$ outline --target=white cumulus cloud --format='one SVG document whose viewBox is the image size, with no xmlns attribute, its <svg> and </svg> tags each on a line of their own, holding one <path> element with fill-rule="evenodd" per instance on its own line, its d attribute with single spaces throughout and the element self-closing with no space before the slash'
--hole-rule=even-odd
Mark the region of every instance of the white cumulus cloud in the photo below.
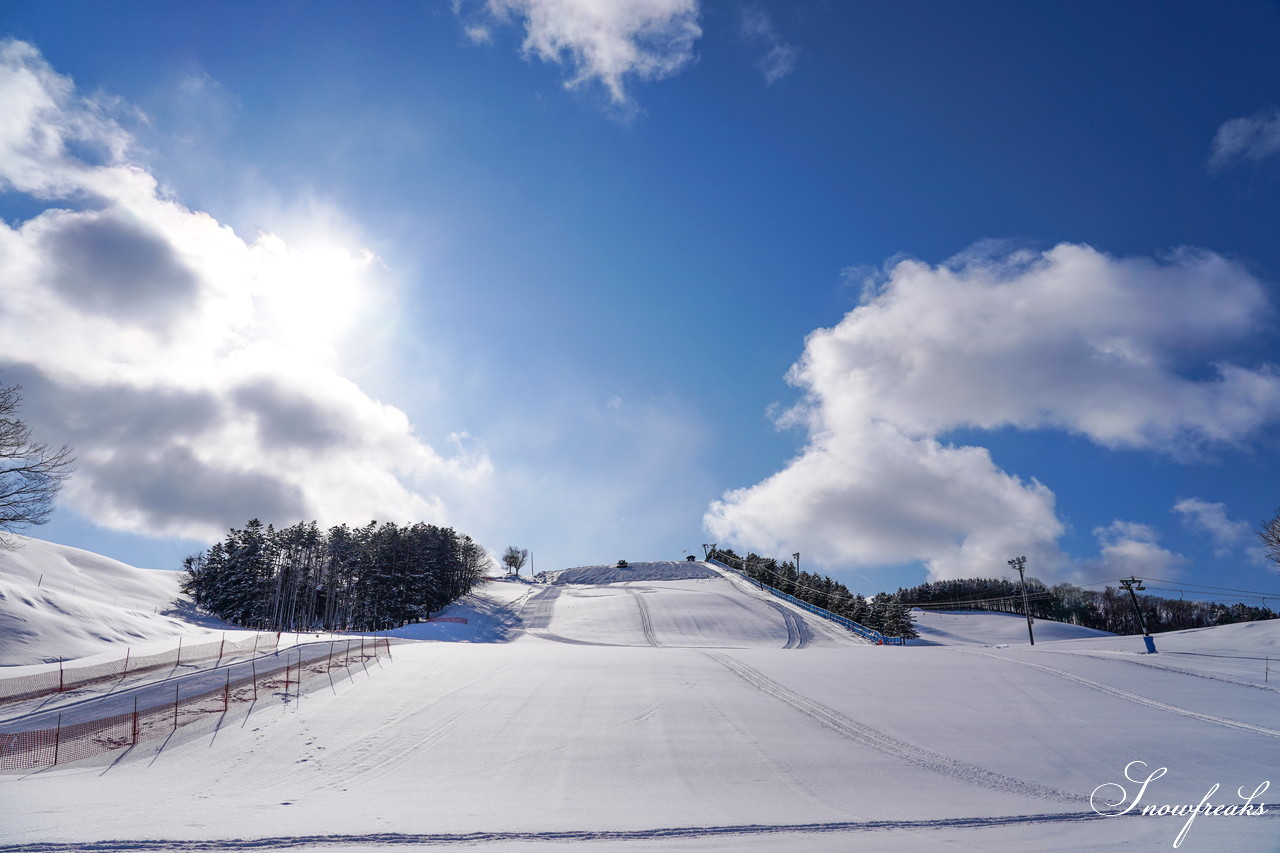
<svg viewBox="0 0 1280 853">
<path fill-rule="evenodd" d="M 615 106 L 631 103 L 625 87 L 628 79 L 655 80 L 674 75 L 694 59 L 693 45 L 701 35 L 698 0 L 527 0 L 486 0 L 481 13 L 485 21 L 472 21 L 465 26 L 473 42 L 489 41 L 490 24 L 503 24 L 518 20 L 524 28 L 523 52 L 545 61 L 569 66 L 571 74 L 565 85 L 571 89 L 594 80 L 604 86 Z M 454 7 L 462 14 L 460 3 Z"/>
<path fill-rule="evenodd" d="M 935 577 L 962 576 L 1002 567 L 1008 553 L 1026 553 L 1046 574 L 1067 565 L 1057 543 L 1063 532 L 1048 485 L 1017 478 L 998 468 L 984 448 L 951 444 L 945 436 L 956 429 L 1050 429 L 1079 434 L 1102 446 L 1181 454 L 1244 441 L 1280 415 L 1280 374 L 1272 365 L 1242 366 L 1226 360 L 1232 345 L 1262 329 L 1272 315 L 1263 285 L 1241 265 L 1207 251 L 1182 250 L 1163 260 L 1113 257 L 1084 245 L 1061 244 L 1046 251 L 995 251 L 988 245 L 937 267 L 907 259 L 892 265 L 836 327 L 813 332 L 787 379 L 805 393 L 801 403 L 781 416 L 780 423 L 805 427 L 809 443 L 782 471 L 753 486 L 728 493 L 709 508 L 704 524 L 719 539 L 772 552 L 805 551 L 827 565 L 868 566 L 923 561 Z"/>
<path fill-rule="evenodd" d="M 1183 556 L 1167 550 L 1158 544 L 1158 532 L 1150 526 L 1116 519 L 1109 527 L 1095 529 L 1093 533 L 1101 548 L 1098 556 L 1088 561 L 1084 568 L 1091 577 L 1111 577 L 1136 576 L 1148 578 L 1171 579 L 1177 576 L 1188 562 Z"/>
<path fill-rule="evenodd" d="M 0 190 L 44 202 L 42 211 L 24 221 L 0 224 L 0 381 L 24 385 L 23 415 L 48 442 L 75 444 L 79 463 L 64 495 L 74 508 L 105 527 L 207 540 L 254 515 L 272 521 L 447 520 L 446 494 L 488 476 L 491 464 L 481 452 L 440 455 L 418 437 L 404 412 L 370 397 L 342 373 L 343 353 L 374 300 L 380 264 L 370 252 L 340 241 L 292 245 L 269 233 L 246 240 L 224 224 L 163 194 L 145 165 L 130 159 L 133 138 L 102 103 L 82 96 L 27 43 L 0 42 Z"/>
</svg>

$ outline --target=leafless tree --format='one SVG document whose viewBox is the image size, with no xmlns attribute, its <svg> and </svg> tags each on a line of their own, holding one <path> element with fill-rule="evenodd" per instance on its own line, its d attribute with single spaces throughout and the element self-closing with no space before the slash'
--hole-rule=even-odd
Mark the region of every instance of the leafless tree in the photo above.
<svg viewBox="0 0 1280 853">
<path fill-rule="evenodd" d="M 1265 555 L 1274 562 L 1280 563 L 1280 509 L 1268 520 L 1264 522 L 1258 531 L 1258 535 L 1263 544 Z"/>
<path fill-rule="evenodd" d="M 521 568 L 527 563 L 529 553 L 527 549 L 522 549 L 515 546 L 508 546 L 502 557 L 502 562 L 507 568 L 509 572 L 513 572 L 518 576 Z"/>
<path fill-rule="evenodd" d="M 43 443 L 33 440 L 30 428 L 16 416 L 22 399 L 20 386 L 0 386 L 0 547 L 13 547 L 11 535 L 20 529 L 45 523 L 53 510 L 55 498 L 62 484 L 72 472 L 74 460 L 71 448 L 65 445 L 56 450 Z"/>
</svg>

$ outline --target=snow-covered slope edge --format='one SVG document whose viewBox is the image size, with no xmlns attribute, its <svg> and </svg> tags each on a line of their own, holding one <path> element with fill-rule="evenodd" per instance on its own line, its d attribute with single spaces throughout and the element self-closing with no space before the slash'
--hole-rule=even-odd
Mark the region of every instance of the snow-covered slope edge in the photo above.
<svg viewBox="0 0 1280 853">
<path fill-rule="evenodd" d="M 964 644 L 997 645 L 1029 643 L 1026 616 L 992 611 L 938 611 L 916 608 L 911 611 L 920 637 L 911 644 L 936 644 L 941 645 Z M 1034 635 L 1037 643 L 1088 638 L 1114 637 L 1110 632 L 1049 620 L 1035 620 L 1033 624 Z"/>
<path fill-rule="evenodd" d="M 91 552 L 19 535 L 16 549 L 0 551 L 0 666 L 8 667 L 116 653 L 123 655 L 125 649 L 173 645 L 179 636 L 213 636 L 209 629 L 167 614 L 181 604 L 178 572 L 137 568 Z"/>
</svg>

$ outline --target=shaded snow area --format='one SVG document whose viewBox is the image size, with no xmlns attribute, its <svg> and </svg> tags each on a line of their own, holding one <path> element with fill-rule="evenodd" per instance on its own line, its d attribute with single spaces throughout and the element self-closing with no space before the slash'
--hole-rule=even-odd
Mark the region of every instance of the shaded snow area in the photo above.
<svg viewBox="0 0 1280 853">
<path fill-rule="evenodd" d="M 14 666 L 118 652 L 123 657 L 126 648 L 172 647 L 180 636 L 214 637 L 214 633 L 183 618 L 178 572 L 135 568 L 120 562 L 78 549 L 21 536 L 15 538 L 20 547 L 10 550 L 0 549 L 0 666 Z"/>
<path fill-rule="evenodd" d="M 962 851 L 1170 850 L 1188 818 L 1138 815 L 1142 805 L 1195 805 L 1218 783 L 1211 805 L 1241 804 L 1235 792 L 1280 780 L 1280 688 L 1263 670 L 1280 637 L 1280 621 L 1157 637 L 1170 652 L 1141 656 L 1141 638 L 1099 637 L 985 645 L 974 639 L 993 629 L 950 622 L 940 627 L 966 643 L 875 647 L 713 570 L 714 577 L 566 585 L 492 581 L 441 614 L 460 622 L 435 622 L 399 628 L 390 659 L 286 702 L 272 696 L 181 729 L 169 740 L 35 773 L 0 775 L 0 851 L 105 849 L 390 851 L 440 848 L 497 851 Z M 1182 851 L 1276 851 L 1280 808 L 1262 816 L 1198 816 L 1179 844 Z M 1165 767 L 1130 814 L 1111 818 L 1092 810 L 1110 800 L 1138 794 L 1136 779 Z"/>
<path fill-rule="evenodd" d="M 718 571 L 703 563 L 684 561 L 631 562 L 627 567 L 611 566 L 592 566 L 569 569 L 555 573 L 552 582 L 558 584 L 589 584 L 593 585 L 645 581 L 667 581 L 719 577 Z"/>
</svg>

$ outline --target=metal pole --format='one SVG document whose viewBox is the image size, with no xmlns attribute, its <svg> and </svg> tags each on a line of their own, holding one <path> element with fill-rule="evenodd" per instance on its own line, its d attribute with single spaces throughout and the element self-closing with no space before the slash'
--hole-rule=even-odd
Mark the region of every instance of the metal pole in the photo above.
<svg viewBox="0 0 1280 853">
<path fill-rule="evenodd" d="M 127 648 L 126 652 L 126 656 L 124 664 L 124 670 L 122 674 L 122 678 L 127 677 L 128 667 L 130 656 L 131 649 Z"/>
<path fill-rule="evenodd" d="M 253 683 L 253 696 L 255 703 L 258 697 L 257 692 L 256 658 L 251 659 L 251 668 Z"/>
<path fill-rule="evenodd" d="M 1156 653 L 1155 645 L 1146 626 L 1135 591 L 1145 589 L 1140 580 L 1132 576 L 1127 579 L 1122 579 L 1118 582 L 1130 593 L 1132 602 L 1148 653 Z"/>
<path fill-rule="evenodd" d="M 61 657 L 59 657 L 59 682 L 58 691 L 59 693 L 64 692 L 64 679 L 63 662 Z"/>
<path fill-rule="evenodd" d="M 180 666 L 181 660 L 182 638 L 183 637 L 179 636 L 178 643 L 177 656 L 177 660 L 174 667 Z"/>
<path fill-rule="evenodd" d="M 1009 565 L 1018 571 L 1021 579 L 1022 593 L 1024 608 L 1024 612 L 1026 616 L 1030 644 L 1034 646 L 1034 638 L 1032 626 L 1032 619 L 1029 608 L 1029 601 L 1026 586 L 1024 570 L 1025 570 L 1026 556 L 1022 556 L 1008 561 Z"/>
<path fill-rule="evenodd" d="M 226 671 L 226 681 L 224 687 L 224 714 L 229 710 L 229 693 L 230 667 Z"/>
<path fill-rule="evenodd" d="M 225 644 L 225 633 L 224 631 L 221 638 L 219 654 L 217 660 L 215 663 L 215 667 L 219 665 L 224 652 Z"/>
<path fill-rule="evenodd" d="M 174 712 L 173 729 L 176 730 L 178 723 L 178 718 L 179 684 L 175 682 L 175 693 Z"/>
<path fill-rule="evenodd" d="M 135 693 L 133 699 L 132 734 L 132 743 L 136 745 L 138 741 L 139 731 L 138 704 L 138 698 Z"/>
<path fill-rule="evenodd" d="M 60 742 L 61 718 L 62 714 L 58 713 L 55 735 L 55 745 L 53 761 L 54 766 L 58 763 Z"/>
</svg>

